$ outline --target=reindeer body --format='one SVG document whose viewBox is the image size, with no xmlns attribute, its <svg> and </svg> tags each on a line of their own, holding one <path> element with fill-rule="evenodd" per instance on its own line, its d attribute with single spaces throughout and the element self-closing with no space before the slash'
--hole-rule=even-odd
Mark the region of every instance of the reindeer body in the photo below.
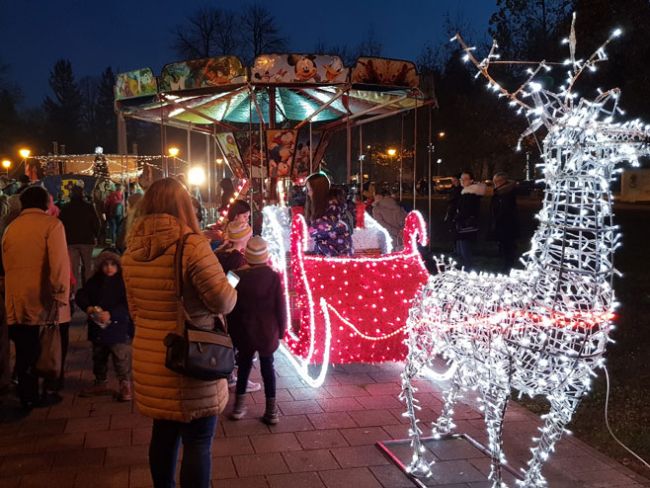
<svg viewBox="0 0 650 488">
<path fill-rule="evenodd" d="M 411 380 L 425 367 L 431 367 L 436 355 L 447 359 L 454 369 L 450 387 L 444 394 L 443 411 L 433 427 L 434 436 L 450 433 L 453 428 L 453 407 L 463 389 L 477 389 L 483 403 L 492 459 L 491 479 L 494 487 L 502 487 L 501 465 L 505 460 L 502 450 L 501 433 L 508 400 L 513 389 L 530 396 L 544 395 L 550 404 L 521 485 L 534 488 L 547 486 L 541 469 L 572 416 L 582 396 L 589 390 L 594 369 L 602 365 L 615 304 L 612 283 L 614 274 L 613 255 L 618 243 L 618 232 L 612 221 L 612 200 L 609 186 L 616 162 L 635 161 L 640 154 L 648 154 L 648 131 L 638 121 L 615 125 L 612 120 L 619 94 L 618 89 L 607 92 L 592 101 L 582 99 L 575 105 L 569 91 L 557 94 L 537 89 L 529 93 L 536 104 L 528 112 L 537 118 L 531 122 L 531 131 L 543 126 L 549 130 L 544 140 L 544 180 L 546 187 L 542 209 L 538 214 L 539 226 L 523 259 L 524 269 L 511 271 L 509 276 L 470 273 L 452 268 L 430 277 L 409 315 L 408 358 L 402 377 L 402 397 L 406 402 L 410 419 L 413 456 L 409 469 L 416 476 L 429 474 L 429 466 L 424 457 L 416 414 L 417 402 Z M 474 63 L 486 77 L 488 61 Z M 569 88 L 573 85 L 582 68 L 570 79 Z M 460 40 L 466 52 L 474 60 L 468 47 Z M 613 110 L 606 111 L 609 102 L 614 102 Z"/>
</svg>

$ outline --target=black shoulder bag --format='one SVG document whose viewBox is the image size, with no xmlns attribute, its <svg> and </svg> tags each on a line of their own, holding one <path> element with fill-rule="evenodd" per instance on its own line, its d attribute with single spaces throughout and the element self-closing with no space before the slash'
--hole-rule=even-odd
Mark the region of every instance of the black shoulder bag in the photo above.
<svg viewBox="0 0 650 488">
<path fill-rule="evenodd" d="M 183 297 L 183 285 L 182 256 L 185 243 L 189 234 L 185 234 L 178 242 L 175 257 L 175 282 L 178 305 L 177 324 L 177 332 L 168 334 L 165 338 L 164 343 L 167 347 L 165 365 L 169 369 L 182 375 L 201 380 L 211 381 L 228 377 L 233 371 L 235 364 L 235 358 L 232 341 L 227 332 L 225 322 L 216 317 L 214 327 L 208 330 L 199 328 L 192 323 L 185 309 Z"/>
</svg>

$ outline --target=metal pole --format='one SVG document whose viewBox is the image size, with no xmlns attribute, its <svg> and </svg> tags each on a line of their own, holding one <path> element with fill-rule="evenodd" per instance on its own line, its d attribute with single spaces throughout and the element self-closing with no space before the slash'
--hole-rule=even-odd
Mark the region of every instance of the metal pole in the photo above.
<svg viewBox="0 0 650 488">
<path fill-rule="evenodd" d="M 429 119 L 428 150 L 428 232 L 431 237 L 432 213 L 432 189 L 431 185 L 432 181 L 432 157 L 434 149 L 432 142 L 432 108 L 429 109 Z M 429 243 L 432 241 L 429 239 Z"/>
<path fill-rule="evenodd" d="M 211 176 L 212 172 L 211 170 L 210 145 L 210 135 L 205 134 L 205 165 L 206 169 L 207 189 L 207 197 L 208 219 L 209 222 L 212 217 L 212 185 Z"/>
<path fill-rule="evenodd" d="M 403 115 L 401 118 L 401 131 L 399 163 L 400 163 L 399 172 L 399 199 L 401 203 L 403 199 L 403 186 L 402 182 L 403 174 L 403 155 L 404 133 L 404 120 L 405 116 Z"/>
<path fill-rule="evenodd" d="M 363 192 L 363 131 L 362 127 L 359 127 L 359 169 L 360 173 L 359 177 L 360 187 L 360 191 Z"/>
<path fill-rule="evenodd" d="M 413 162 L 413 209 L 416 210 L 416 199 L 417 195 L 416 186 L 416 180 L 417 158 L 417 120 L 418 122 L 417 113 L 417 99 L 414 112 L 414 129 Z"/>
</svg>

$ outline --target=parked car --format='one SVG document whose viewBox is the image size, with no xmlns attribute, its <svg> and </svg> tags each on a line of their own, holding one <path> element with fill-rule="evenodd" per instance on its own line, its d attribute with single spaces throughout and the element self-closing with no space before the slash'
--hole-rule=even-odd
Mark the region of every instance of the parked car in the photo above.
<svg viewBox="0 0 650 488">
<path fill-rule="evenodd" d="M 442 177 L 434 179 L 434 185 L 433 190 L 437 193 L 446 193 L 450 192 L 453 187 L 453 181 L 451 177 Z"/>
</svg>

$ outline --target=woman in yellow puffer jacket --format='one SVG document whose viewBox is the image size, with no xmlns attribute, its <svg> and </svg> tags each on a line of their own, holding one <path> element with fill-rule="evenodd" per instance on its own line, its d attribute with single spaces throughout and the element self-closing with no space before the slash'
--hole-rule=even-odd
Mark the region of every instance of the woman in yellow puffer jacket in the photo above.
<svg viewBox="0 0 650 488">
<path fill-rule="evenodd" d="M 150 469 L 155 487 L 173 487 L 179 442 L 182 437 L 184 451 L 180 476 L 182 487 L 209 487 L 211 468 L 211 445 L 217 421 L 227 402 L 228 392 L 226 380 L 202 381 L 179 375 L 166 368 L 164 337 L 177 328 L 177 303 L 174 278 L 174 260 L 177 244 L 183 235 L 189 234 L 183 250 L 183 284 L 185 309 L 196 326 L 213 327 L 215 314 L 228 314 L 236 303 L 236 292 L 229 284 L 223 271 L 208 242 L 200 232 L 189 194 L 179 182 L 167 177 L 152 184 L 139 204 L 139 217 L 134 222 L 127 239 L 127 248 L 122 261 L 130 312 L 135 324 L 135 335 L 133 343 L 133 377 L 136 405 L 142 414 L 154 419 L 149 452 Z"/>
</svg>

